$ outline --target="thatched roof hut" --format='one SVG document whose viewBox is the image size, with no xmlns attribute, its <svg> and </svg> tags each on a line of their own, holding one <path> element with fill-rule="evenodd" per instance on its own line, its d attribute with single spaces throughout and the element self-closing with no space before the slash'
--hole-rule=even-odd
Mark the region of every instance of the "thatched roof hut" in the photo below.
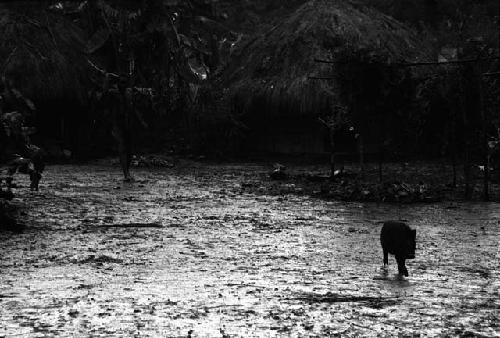
<svg viewBox="0 0 500 338">
<path fill-rule="evenodd" d="M 375 61 L 387 64 L 394 62 L 428 59 L 428 53 L 414 33 L 398 21 L 373 9 L 352 1 L 344 0 L 311 0 L 270 30 L 255 37 L 237 50 L 233 61 L 227 69 L 224 81 L 230 87 L 233 98 L 247 110 L 264 109 L 273 114 L 281 112 L 310 115 L 327 106 L 337 93 L 335 81 L 324 81 L 310 80 L 311 76 L 330 76 L 335 65 L 317 63 L 314 59 L 338 60 L 364 62 L 371 62 Z"/>
<path fill-rule="evenodd" d="M 77 27 L 64 17 L 43 9 L 41 4 L 33 3 L 26 4 L 14 2 L 0 5 L 0 73 L 27 96 L 35 100 L 55 100 L 64 99 L 81 101 L 86 93 L 84 84 L 87 80 L 88 66 L 83 50 L 85 45 L 81 33 Z"/>
</svg>

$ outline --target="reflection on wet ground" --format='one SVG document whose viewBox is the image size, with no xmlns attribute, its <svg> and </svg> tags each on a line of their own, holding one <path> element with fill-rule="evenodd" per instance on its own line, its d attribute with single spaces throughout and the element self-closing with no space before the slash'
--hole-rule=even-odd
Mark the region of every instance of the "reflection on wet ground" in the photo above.
<svg viewBox="0 0 500 338">
<path fill-rule="evenodd" d="M 254 165 L 194 165 L 172 169 L 136 172 L 137 181 L 133 184 L 120 183 L 117 168 L 100 165 L 50 167 L 39 194 L 20 189 L 16 204 L 31 203 L 23 217 L 28 229 L 22 234 L 0 233 L 0 336 L 120 336 L 235 337 L 264 336 L 268 337 L 379 336 L 499 336 L 500 279 L 499 240 L 500 204 L 383 205 L 331 202 L 297 195 L 265 196 L 246 193 L 240 184 L 256 179 L 265 168 Z M 396 275 L 397 267 L 392 256 L 387 270 L 382 269 L 382 254 L 379 242 L 380 222 L 389 219 L 404 219 L 417 230 L 417 258 L 406 263 L 411 276 L 401 279 Z M 142 227 L 115 226 L 132 223 L 146 224 Z"/>
</svg>

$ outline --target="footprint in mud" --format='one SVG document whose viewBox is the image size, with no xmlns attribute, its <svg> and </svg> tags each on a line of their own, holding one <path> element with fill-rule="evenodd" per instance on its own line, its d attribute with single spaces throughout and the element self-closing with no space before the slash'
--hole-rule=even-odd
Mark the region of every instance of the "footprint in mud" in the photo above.
<svg viewBox="0 0 500 338">
<path fill-rule="evenodd" d="M 391 275 L 386 272 L 382 272 L 381 274 L 373 277 L 376 287 L 381 294 L 389 295 L 393 297 L 400 297 L 405 298 L 414 296 L 414 283 L 404 277 L 397 274 L 391 274 Z"/>
<path fill-rule="evenodd" d="M 373 280 L 390 282 L 392 286 L 393 285 L 400 287 L 406 287 L 410 286 L 410 283 L 408 279 L 398 273 L 390 275 L 388 270 L 387 267 L 382 267 L 380 270 L 380 274 L 377 275 L 373 277 Z"/>
</svg>

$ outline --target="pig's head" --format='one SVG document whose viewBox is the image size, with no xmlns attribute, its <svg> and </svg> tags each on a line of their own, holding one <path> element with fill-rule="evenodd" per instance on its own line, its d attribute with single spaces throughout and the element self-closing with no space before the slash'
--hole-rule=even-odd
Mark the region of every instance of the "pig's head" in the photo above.
<svg viewBox="0 0 500 338">
<path fill-rule="evenodd" d="M 414 259 L 415 257 L 416 243 L 416 231 L 415 229 L 411 229 L 408 234 L 408 238 L 407 238 L 405 247 L 406 251 L 406 259 Z"/>
</svg>

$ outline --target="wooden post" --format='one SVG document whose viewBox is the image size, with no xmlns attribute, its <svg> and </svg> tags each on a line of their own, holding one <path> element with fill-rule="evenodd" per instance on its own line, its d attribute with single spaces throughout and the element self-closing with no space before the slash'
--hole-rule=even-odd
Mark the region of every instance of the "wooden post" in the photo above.
<svg viewBox="0 0 500 338">
<path fill-rule="evenodd" d="M 460 105 L 462 121 L 463 126 L 464 148 L 463 160 L 464 166 L 465 193 L 465 199 L 469 201 L 472 197 L 471 174 L 470 151 L 470 131 L 468 117 L 468 107 L 464 107 L 464 105 L 467 105 L 467 100 Z M 469 65 L 466 65 L 463 69 L 462 67 L 461 85 L 460 85 L 462 97 L 467 94 L 464 90 L 463 82 L 468 72 L 464 72 L 464 68 L 467 69 Z"/>
<path fill-rule="evenodd" d="M 476 65 L 474 74 L 476 83 L 478 99 L 477 105 L 481 117 L 483 158 L 484 171 L 483 182 L 483 197 L 484 201 L 489 201 L 490 197 L 489 196 L 489 156 L 488 133 L 488 128 L 489 120 L 488 115 L 484 107 L 483 89 L 482 82 L 482 70 L 481 63 L 479 60 Z"/>
<path fill-rule="evenodd" d="M 472 194 L 471 175 L 470 152 L 469 130 L 464 130 L 465 145 L 464 148 L 464 168 L 465 190 L 465 199 L 468 200 L 472 199 Z M 465 124 L 467 120 L 468 119 L 464 118 Z M 464 127 L 464 129 L 469 129 L 466 127 Z"/>
<path fill-rule="evenodd" d="M 65 121 L 64 117 L 61 117 L 60 120 L 60 138 L 63 143 L 66 141 L 66 134 Z"/>
<path fill-rule="evenodd" d="M 379 146 L 378 167 L 379 181 L 381 184 L 383 180 L 382 167 L 383 162 L 384 158 L 384 145 L 382 142 Z"/>
<path fill-rule="evenodd" d="M 378 119 L 381 123 L 379 127 L 378 136 L 379 141 L 378 150 L 378 169 L 379 183 L 382 183 L 383 179 L 383 166 L 385 154 L 386 147 L 388 143 L 387 141 L 388 137 L 387 134 L 388 126 L 387 128 L 388 123 L 385 116 L 383 112 L 378 111 Z"/>
<path fill-rule="evenodd" d="M 330 148 L 330 179 L 333 180 L 334 180 L 335 170 L 335 149 L 334 136 L 334 132 L 333 127 L 331 127 L 329 128 Z"/>
<path fill-rule="evenodd" d="M 359 160 L 359 164 L 361 172 L 361 174 L 363 177 L 365 172 L 364 163 L 364 147 L 363 138 L 362 134 L 359 134 L 358 137 L 358 142 Z"/>
<path fill-rule="evenodd" d="M 452 187 L 456 189 L 457 179 L 457 145 L 456 124 L 456 111 L 452 111 L 451 122 L 451 130 L 452 158 L 452 164 L 453 176 Z"/>
</svg>

